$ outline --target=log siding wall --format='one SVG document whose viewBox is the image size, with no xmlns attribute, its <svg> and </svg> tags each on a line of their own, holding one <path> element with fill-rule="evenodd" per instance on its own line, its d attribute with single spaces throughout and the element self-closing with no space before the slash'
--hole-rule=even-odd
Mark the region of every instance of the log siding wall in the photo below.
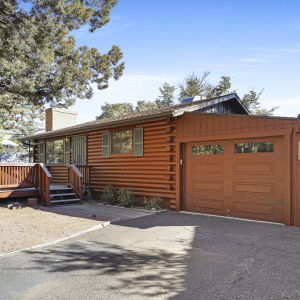
<svg viewBox="0 0 300 300">
<path fill-rule="evenodd" d="M 58 137 L 57 138 L 71 137 L 71 148 L 73 148 L 73 137 L 87 135 L 87 164 L 90 165 L 90 186 L 95 196 L 99 197 L 105 187 L 110 183 L 117 188 L 125 187 L 128 188 L 132 187 L 135 195 L 142 199 L 143 196 L 149 197 L 157 195 L 165 199 L 164 206 L 175 209 L 176 205 L 176 184 L 175 180 L 176 170 L 176 148 L 175 144 L 176 134 L 176 121 L 172 121 L 169 118 L 131 125 L 124 127 L 116 127 L 85 131 Z M 134 156 L 134 148 L 132 154 L 120 155 L 112 155 L 108 158 L 102 158 L 102 132 L 121 130 L 128 128 L 134 129 L 136 127 L 144 127 L 144 156 Z M 53 182 L 66 182 L 67 174 L 66 167 L 57 165 L 47 166 L 53 177 Z M 34 158 L 35 162 L 39 162 L 39 140 L 36 140 L 34 148 Z M 71 163 L 73 163 L 73 158 L 71 152 Z"/>
</svg>

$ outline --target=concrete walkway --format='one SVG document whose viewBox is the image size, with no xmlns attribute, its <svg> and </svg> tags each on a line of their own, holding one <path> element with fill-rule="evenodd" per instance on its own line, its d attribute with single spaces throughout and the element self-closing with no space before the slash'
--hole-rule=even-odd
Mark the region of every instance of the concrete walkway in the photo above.
<svg viewBox="0 0 300 300">
<path fill-rule="evenodd" d="M 131 209 L 115 207 L 104 205 L 96 205 L 85 202 L 83 204 L 67 205 L 60 205 L 48 207 L 39 207 L 41 210 L 74 217 L 86 218 L 101 221 L 108 221 L 112 222 L 137 218 L 154 214 L 154 212 L 152 212 L 140 209 Z"/>
</svg>

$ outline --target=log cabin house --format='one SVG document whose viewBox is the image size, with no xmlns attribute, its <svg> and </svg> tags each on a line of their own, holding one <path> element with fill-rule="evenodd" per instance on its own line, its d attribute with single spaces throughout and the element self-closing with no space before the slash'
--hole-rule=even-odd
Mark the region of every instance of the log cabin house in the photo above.
<svg viewBox="0 0 300 300">
<path fill-rule="evenodd" d="M 185 99 L 184 103 L 159 109 L 94 121 L 76 125 L 74 119 L 76 114 L 62 109 L 48 109 L 46 113 L 46 131 L 26 138 L 34 142 L 34 161 L 39 170 L 36 181 L 54 184 L 70 184 L 80 198 L 82 185 L 88 186 L 95 197 L 99 197 L 106 186 L 110 184 L 117 188 L 132 188 L 141 205 L 144 197 L 159 196 L 164 199 L 164 206 L 177 211 L 185 211 L 277 222 L 300 227 L 300 120 L 295 118 L 252 116 L 242 104 L 236 93 L 224 96 L 202 100 L 198 97 Z M 51 200 L 42 184 L 34 183 L 40 192 L 47 205 L 51 205 Z"/>
</svg>

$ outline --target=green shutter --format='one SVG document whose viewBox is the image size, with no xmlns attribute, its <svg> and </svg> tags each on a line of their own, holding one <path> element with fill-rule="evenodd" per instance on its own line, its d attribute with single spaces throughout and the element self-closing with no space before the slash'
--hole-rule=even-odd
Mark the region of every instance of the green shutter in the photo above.
<svg viewBox="0 0 300 300">
<path fill-rule="evenodd" d="M 143 127 L 137 127 L 139 128 L 135 128 L 135 144 L 134 155 L 137 156 L 143 156 Z"/>
<path fill-rule="evenodd" d="M 102 134 L 102 157 L 105 158 L 109 157 L 109 132 L 106 132 Z"/>
<path fill-rule="evenodd" d="M 66 138 L 65 141 L 65 165 L 71 164 L 70 163 L 70 138 Z"/>
<path fill-rule="evenodd" d="M 45 142 L 40 142 L 40 163 L 46 164 L 45 163 Z"/>
</svg>

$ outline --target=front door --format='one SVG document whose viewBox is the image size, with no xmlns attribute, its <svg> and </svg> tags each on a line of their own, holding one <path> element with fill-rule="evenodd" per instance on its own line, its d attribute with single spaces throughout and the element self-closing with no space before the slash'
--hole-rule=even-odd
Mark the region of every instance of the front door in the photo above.
<svg viewBox="0 0 300 300">
<path fill-rule="evenodd" d="M 73 163 L 76 165 L 86 165 L 86 136 L 81 136 L 79 137 L 74 137 L 73 140 Z"/>
</svg>

